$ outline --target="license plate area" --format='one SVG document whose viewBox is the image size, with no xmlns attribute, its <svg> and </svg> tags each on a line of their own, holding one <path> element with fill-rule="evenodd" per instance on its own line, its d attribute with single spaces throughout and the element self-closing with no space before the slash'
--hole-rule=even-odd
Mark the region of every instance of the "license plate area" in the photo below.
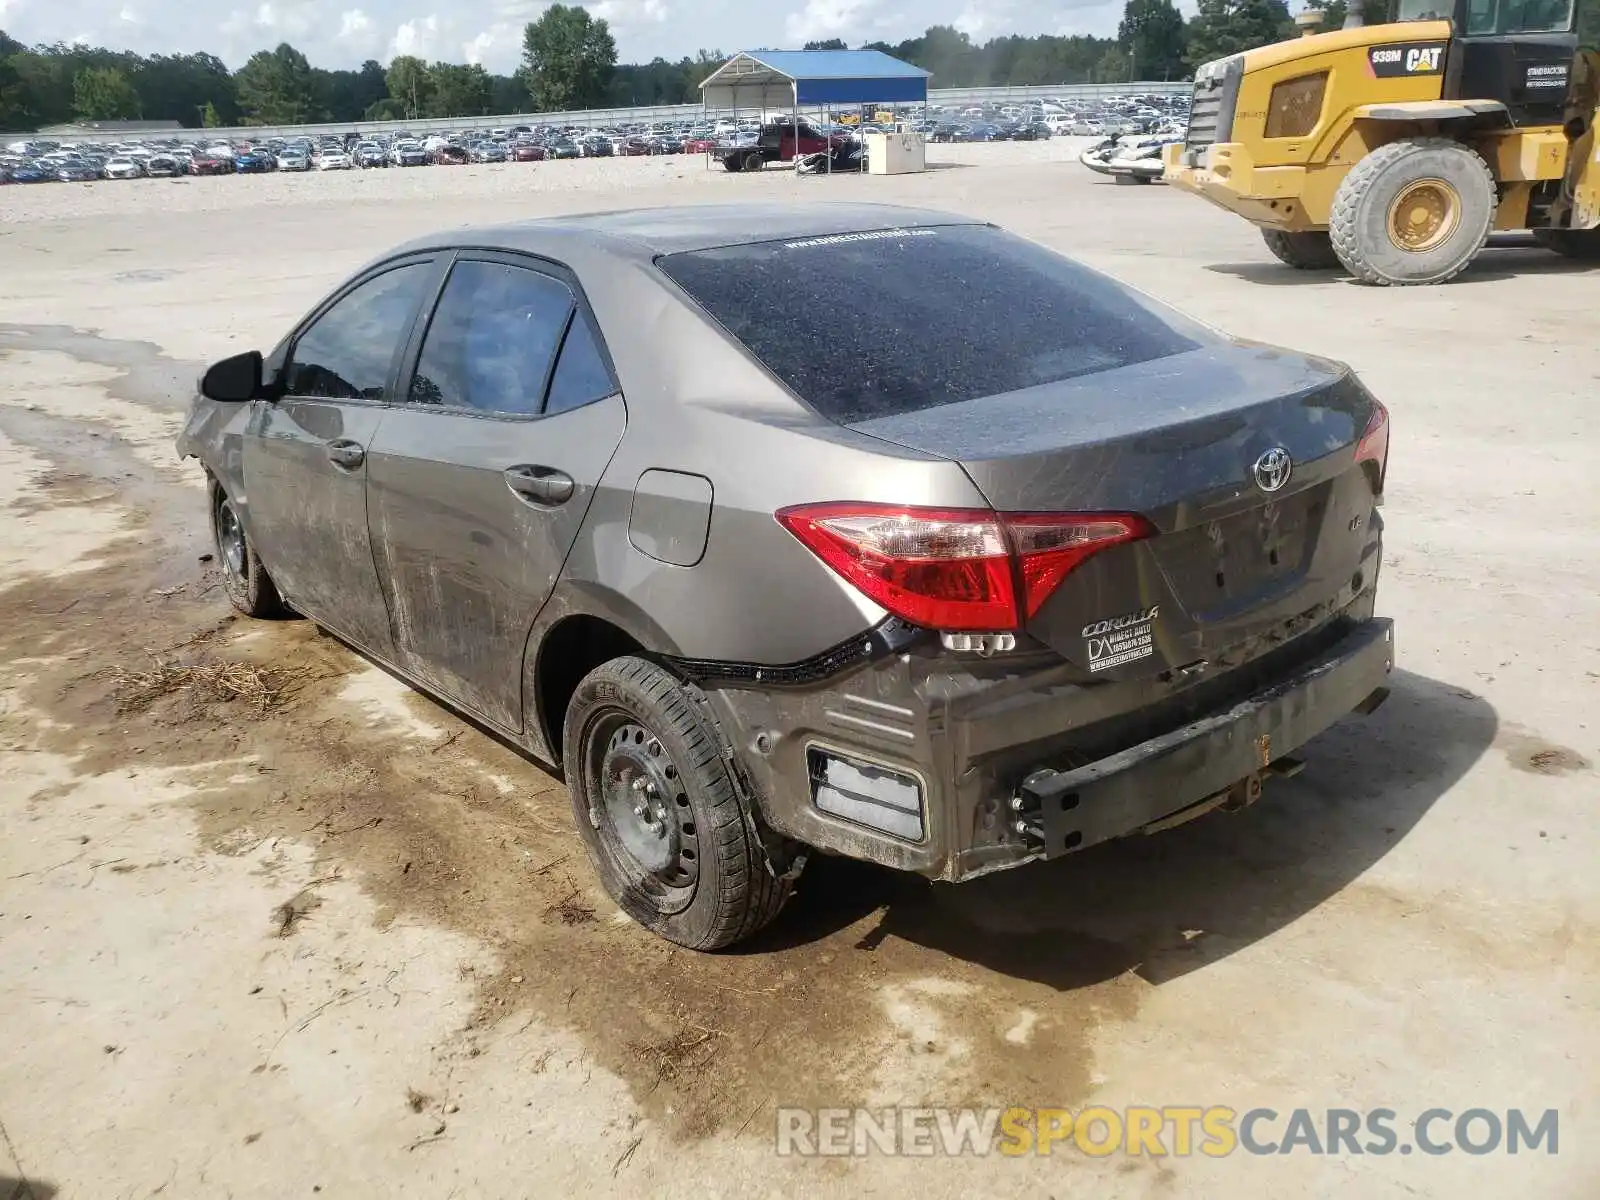
<svg viewBox="0 0 1600 1200">
<path fill-rule="evenodd" d="M 1195 526 L 1179 537 L 1158 540 L 1160 564 L 1192 615 L 1201 620 L 1214 619 L 1236 610 L 1241 603 L 1255 601 L 1304 576 L 1326 506 L 1325 488 L 1318 487 Z"/>
</svg>

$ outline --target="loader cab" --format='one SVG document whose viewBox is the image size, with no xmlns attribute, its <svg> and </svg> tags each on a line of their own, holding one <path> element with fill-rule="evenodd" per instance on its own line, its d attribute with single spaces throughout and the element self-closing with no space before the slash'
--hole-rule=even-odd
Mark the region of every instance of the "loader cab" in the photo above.
<svg viewBox="0 0 1600 1200">
<path fill-rule="evenodd" d="M 1497 101 L 1505 105 L 1512 124 L 1518 127 L 1560 125 L 1578 48 L 1576 0 L 1393 0 L 1391 21 L 1451 19 L 1455 32 L 1443 61 L 1442 99 Z"/>
</svg>

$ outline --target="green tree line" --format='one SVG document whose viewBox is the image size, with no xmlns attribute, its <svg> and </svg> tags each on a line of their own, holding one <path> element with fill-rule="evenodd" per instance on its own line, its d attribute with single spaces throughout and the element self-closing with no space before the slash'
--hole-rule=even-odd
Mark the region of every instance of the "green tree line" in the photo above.
<svg viewBox="0 0 1600 1200">
<path fill-rule="evenodd" d="M 0 31 L 0 129 L 24 130 L 76 120 L 174 120 L 186 126 L 269 125 L 502 114 L 696 102 L 700 83 L 728 56 L 712 49 L 677 60 L 620 65 L 609 25 L 583 8 L 557 3 L 525 27 L 522 66 L 512 75 L 493 74 L 482 67 L 401 56 L 386 64 L 369 60 L 356 69 L 329 70 L 311 65 L 304 53 L 287 43 L 256 53 L 235 72 L 209 53 L 142 56 L 131 52 L 64 44 L 25 46 Z M 1001 36 L 979 43 L 950 26 L 935 26 L 899 44 L 866 44 L 931 71 L 935 87 L 1053 84 L 1186 79 L 1200 62 L 1296 35 L 1285 0 L 1198 0 L 1198 14 L 1186 20 L 1171 0 L 1127 0 L 1117 36 Z M 1359 3 L 1369 24 L 1384 19 L 1384 0 L 1307 0 L 1331 29 L 1343 25 L 1350 3 Z M 1582 28 L 1590 44 L 1600 41 L 1600 0 L 1579 0 Z M 807 42 L 807 49 L 848 49 L 842 40 Z"/>
</svg>

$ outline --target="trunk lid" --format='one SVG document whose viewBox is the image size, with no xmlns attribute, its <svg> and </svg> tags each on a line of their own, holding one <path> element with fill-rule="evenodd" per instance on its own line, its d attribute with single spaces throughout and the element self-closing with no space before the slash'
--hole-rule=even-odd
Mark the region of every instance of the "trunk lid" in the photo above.
<svg viewBox="0 0 1600 1200">
<path fill-rule="evenodd" d="M 1364 552 L 1373 534 L 1374 488 L 1354 455 L 1376 403 L 1355 377 L 1340 364 L 1237 342 L 1211 346 L 1031 389 L 855 423 L 852 428 L 900 445 L 957 460 L 996 510 L 1008 512 L 1132 512 L 1152 522 L 1156 535 L 1097 553 L 1068 576 L 1027 624 L 1027 631 L 1097 679 L 1137 679 L 1197 666 L 1224 667 L 1251 657 L 1345 604 L 1362 589 Z"/>
</svg>

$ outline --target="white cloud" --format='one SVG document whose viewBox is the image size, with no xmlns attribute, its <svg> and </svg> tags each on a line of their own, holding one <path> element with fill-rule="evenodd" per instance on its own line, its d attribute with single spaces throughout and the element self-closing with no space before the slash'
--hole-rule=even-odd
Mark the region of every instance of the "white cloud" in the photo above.
<svg viewBox="0 0 1600 1200">
<path fill-rule="evenodd" d="M 0 27 L 25 43 L 61 41 L 75 34 L 87 42 L 149 54 L 207 50 L 236 68 L 258 51 L 288 40 L 319 67 L 352 69 L 371 56 L 385 60 L 396 53 L 479 62 L 492 72 L 512 72 L 520 57 L 522 27 L 546 10 L 549 0 L 483 0 L 444 8 L 437 0 L 235 0 L 222 4 L 191 0 L 0 0 Z M 673 61 L 703 48 L 727 51 L 782 44 L 797 47 L 809 40 L 840 37 L 852 46 L 871 39 L 895 42 L 918 35 L 930 24 L 956 24 L 979 41 L 1004 33 L 1114 33 L 1123 0 L 880 0 L 788 0 L 781 4 L 733 0 L 589 0 L 589 11 L 610 23 L 623 62 L 645 62 L 658 55 Z M 1193 11 L 1193 0 L 1179 0 L 1184 11 Z"/>
<path fill-rule="evenodd" d="M 808 0 L 804 11 L 788 15 L 785 25 L 787 39 L 797 45 L 809 41 L 841 37 L 852 43 L 864 23 L 863 15 L 871 12 L 866 0 Z"/>
<path fill-rule="evenodd" d="M 463 45 L 461 58 L 464 62 L 488 67 L 501 65 L 509 58 L 514 59 L 521 54 L 522 26 L 504 22 L 498 22 L 487 29 L 477 34 Z"/>
<path fill-rule="evenodd" d="M 606 20 L 614 32 L 630 30 L 644 25 L 665 23 L 669 15 L 668 6 L 661 0 L 602 0 L 590 10 L 594 18 Z"/>
<path fill-rule="evenodd" d="M 439 42 L 439 21 L 436 15 L 430 15 L 400 24 L 391 41 L 389 52 L 391 57 L 405 55 L 428 59 L 432 58 Z"/>
<path fill-rule="evenodd" d="M 372 20 L 360 8 L 341 13 L 341 23 L 339 36 L 344 39 L 364 36 L 373 28 Z"/>
</svg>

